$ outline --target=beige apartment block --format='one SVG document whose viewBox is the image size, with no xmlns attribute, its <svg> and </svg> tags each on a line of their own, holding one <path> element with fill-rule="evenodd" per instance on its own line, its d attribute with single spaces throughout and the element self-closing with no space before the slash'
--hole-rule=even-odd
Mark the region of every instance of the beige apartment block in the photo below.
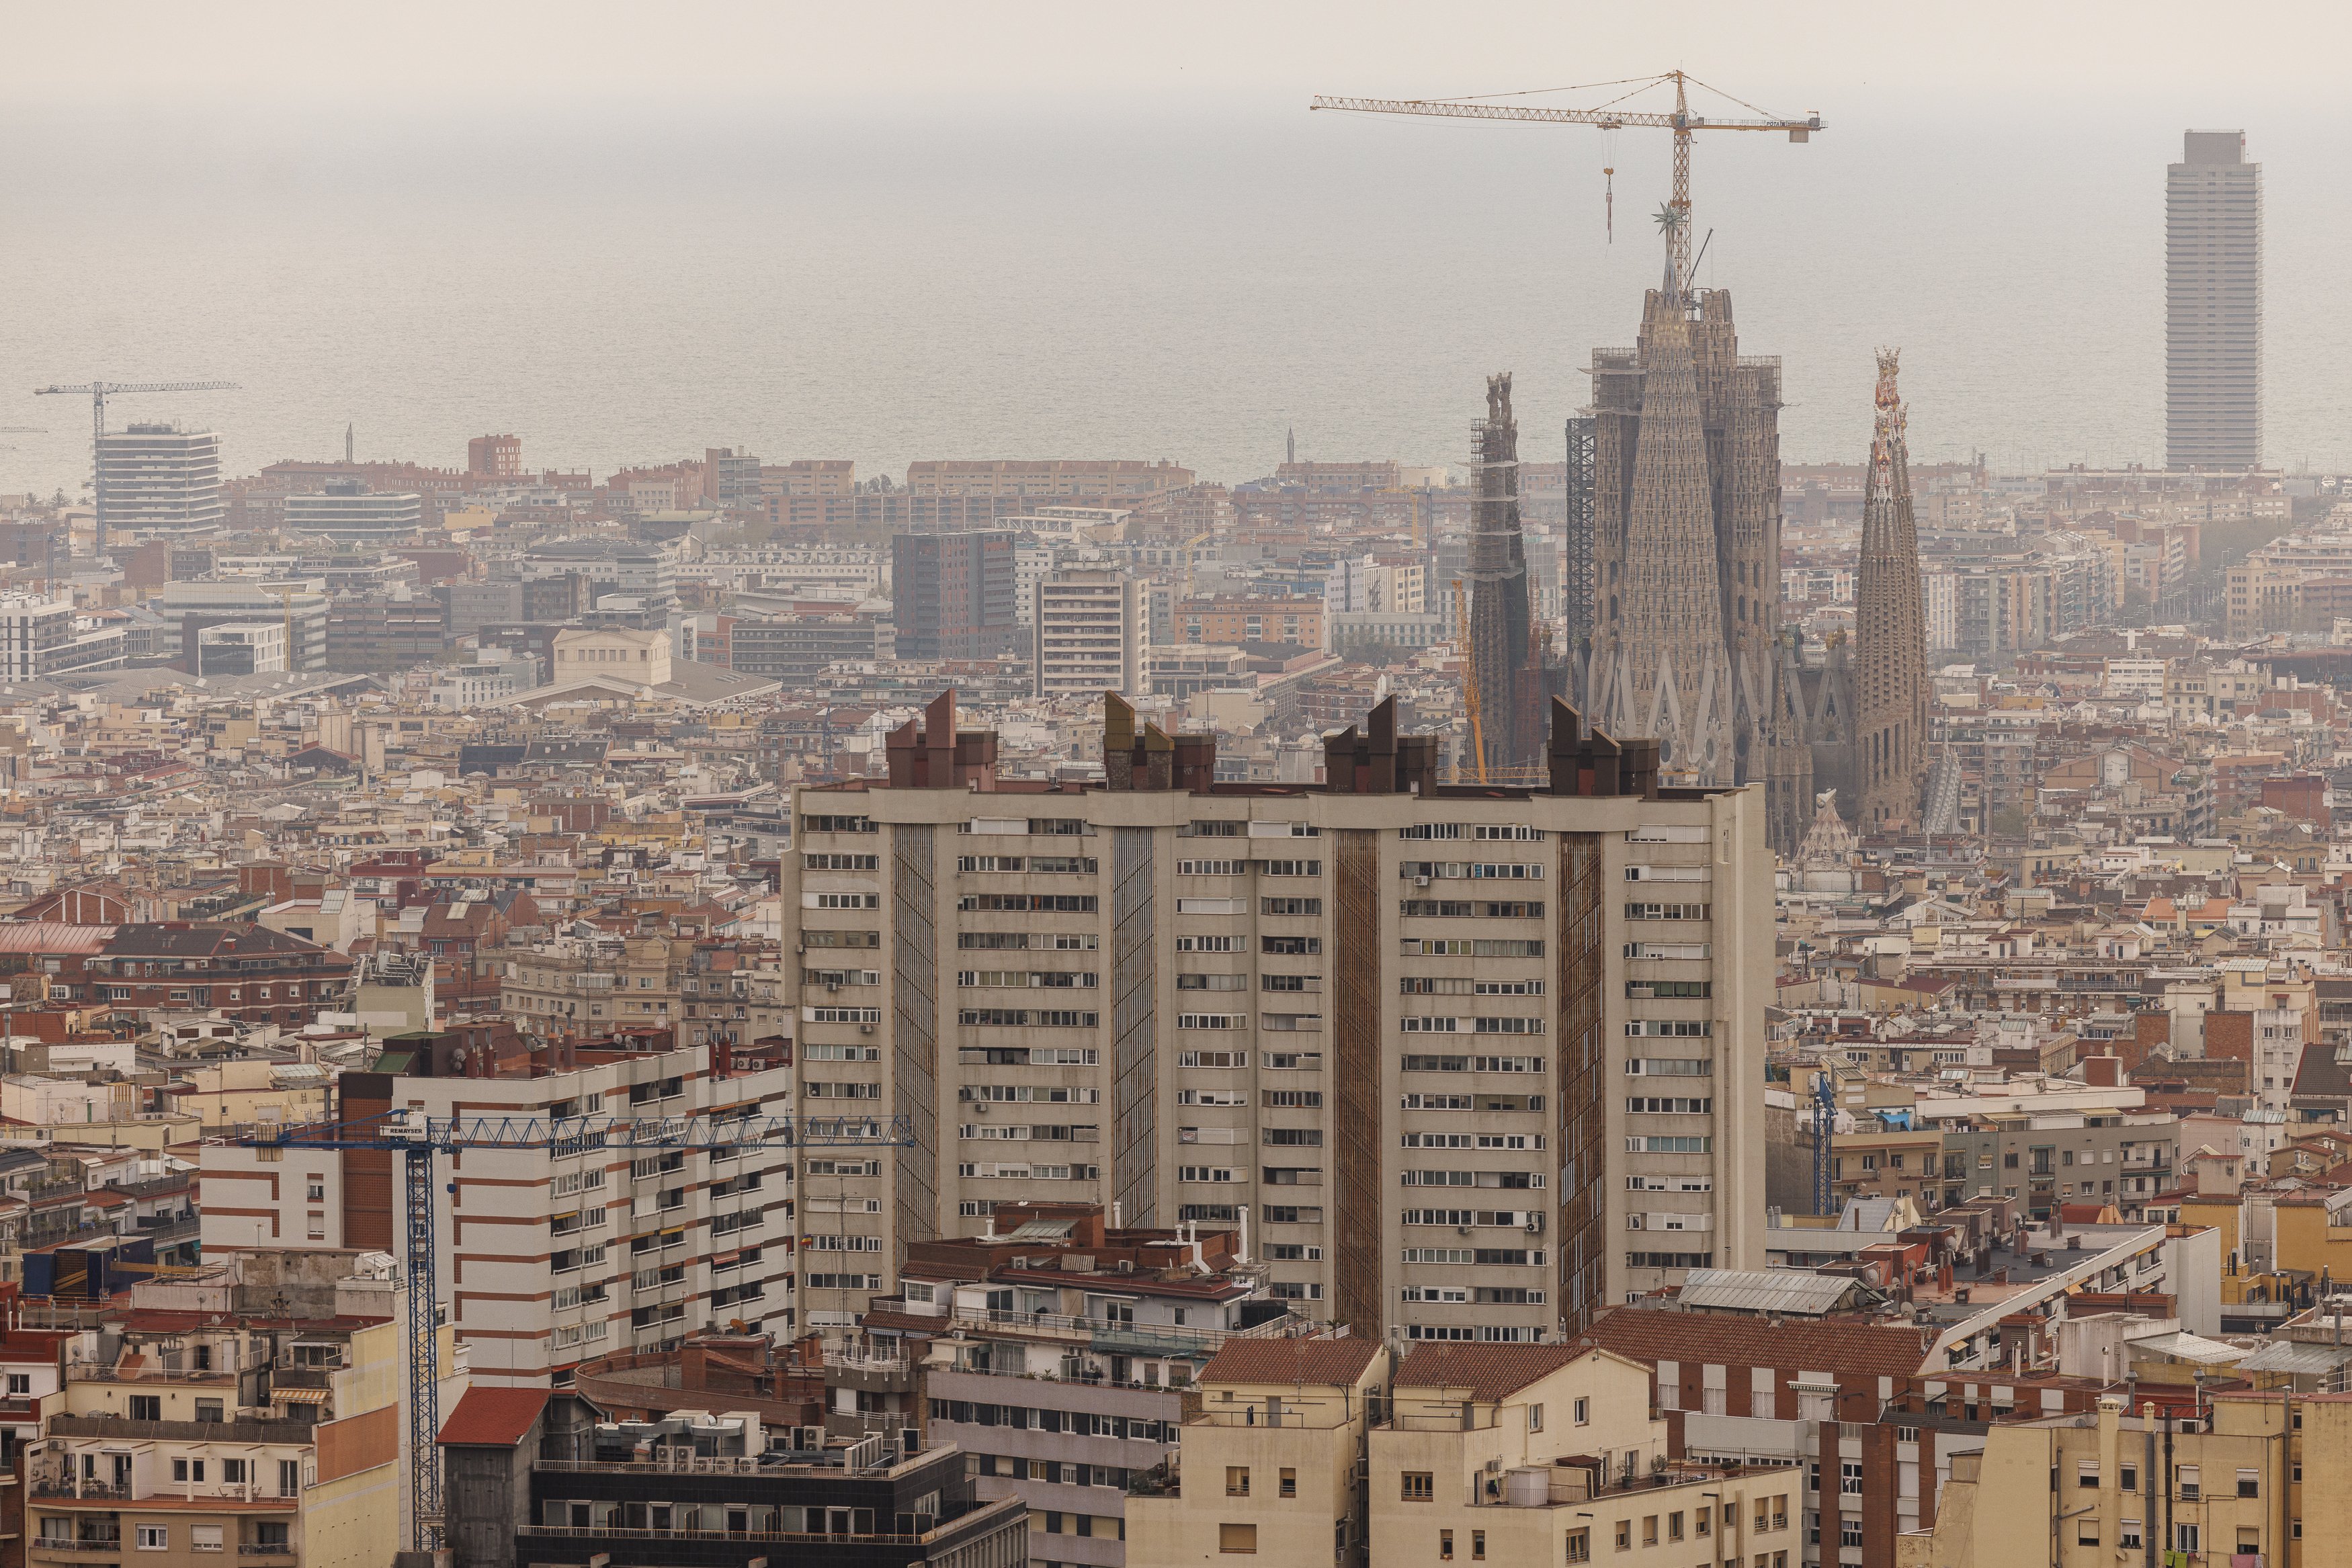
<svg viewBox="0 0 2352 1568">
<path fill-rule="evenodd" d="M 64 1388 L 47 1410 L 42 1438 L 26 1448 L 26 1561 L 36 1568 L 60 1568 L 115 1558 L 169 1568 L 236 1562 L 257 1568 L 361 1568 L 382 1563 L 402 1530 L 409 1479 L 402 1458 L 404 1329 L 392 1317 L 270 1323 L 168 1309 L 137 1314 L 138 1329 L 108 1324 L 68 1344 Z"/>
<path fill-rule="evenodd" d="M 803 1218 L 801 1268 L 875 1271 L 887 1291 L 909 1242 L 982 1233 L 996 1203 L 1032 1197 L 1118 1207 L 1127 1225 L 1234 1224 L 1271 1270 L 1276 1293 L 1373 1338 L 1537 1343 L 1579 1333 L 1600 1306 L 1683 1280 L 1690 1268 L 1762 1268 L 1761 1030 L 1772 980 L 1769 856 L 1756 789 L 1570 794 L 1521 789 L 1213 786 L 1195 762 L 1208 737 L 1175 737 L 1191 787 L 1112 789 L 1005 784 L 932 750 L 942 788 L 858 784 L 797 790 L 782 903 L 802 971 L 795 1072 L 805 1114 L 889 1119 L 906 1142 L 826 1164 L 835 1210 Z M 806 1314 L 802 1327 L 848 1328 L 848 1306 Z M 982 758 L 993 737 L 965 734 L 955 752 Z"/>
<path fill-rule="evenodd" d="M 2097 1415 L 1992 1427 L 1981 1456 L 1958 1456 L 1932 1530 L 1903 1537 L 1899 1560 L 1908 1568 L 1981 1568 L 2029 1562 L 2079 1568 L 2157 1555 L 2166 1563 L 2257 1562 L 2327 1568 L 2352 1563 L 2352 1496 L 2341 1483 L 2352 1462 L 2352 1395 L 2223 1392 L 2208 1395 L 2204 1419 L 2127 1414 L 2120 1398 L 2103 1399 Z"/>
<path fill-rule="evenodd" d="M 1202 1369 L 1199 1410 L 1183 1422 L 1176 1473 L 1131 1479 L 1127 1507 L 1127 1568 L 1164 1568 L 1242 1554 L 1289 1564 L 1321 1562 L 1361 1563 L 1366 1550 L 1362 1494 L 1357 1477 L 1371 1415 L 1394 1365 L 1389 1350 L 1373 1339 L 1348 1338 L 1230 1343 Z"/>
</svg>

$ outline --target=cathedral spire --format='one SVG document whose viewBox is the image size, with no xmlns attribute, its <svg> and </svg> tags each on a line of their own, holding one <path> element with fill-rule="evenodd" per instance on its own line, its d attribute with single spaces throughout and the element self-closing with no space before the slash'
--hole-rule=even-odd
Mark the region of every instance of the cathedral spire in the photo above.
<svg viewBox="0 0 2352 1568">
<path fill-rule="evenodd" d="M 1919 824 L 1927 765 L 1928 716 L 1923 599 L 1914 509 L 1907 472 L 1906 416 L 1897 388 L 1899 350 L 1879 350 L 1874 431 L 1862 534 L 1857 589 L 1854 761 L 1852 775 L 1860 786 L 1859 828 L 1865 832 L 1910 831 Z"/>
</svg>

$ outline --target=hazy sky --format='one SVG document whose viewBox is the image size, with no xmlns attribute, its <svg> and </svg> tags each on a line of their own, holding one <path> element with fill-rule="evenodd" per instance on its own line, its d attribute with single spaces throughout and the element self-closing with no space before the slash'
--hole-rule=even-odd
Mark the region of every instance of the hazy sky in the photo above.
<svg viewBox="0 0 2352 1568">
<path fill-rule="evenodd" d="M 1699 281 L 1736 291 L 1744 348 L 1788 361 L 1784 451 L 1794 461 L 1858 456 L 1867 444 L 1873 346 L 1902 344 L 1916 454 L 1988 450 L 1998 465 L 2162 460 L 2162 178 L 2184 127 L 2245 128 L 2266 180 L 2270 459 L 2352 466 L 2352 320 L 2341 280 L 2352 243 L 2352 121 L 2341 110 L 2352 7 L 2316 5 L 1356 4 L 508 4 L 0 3 L 11 68 L 0 116 L 0 423 L 46 423 L 47 433 L 0 437 L 0 490 L 78 484 L 87 472 L 87 423 L 10 390 L 84 379 L 236 378 L 236 395 L 126 404 L 125 413 L 217 422 L 233 472 L 334 450 L 352 420 L 362 454 L 453 462 L 481 429 L 519 429 L 530 462 L 604 471 L 734 441 L 770 457 L 853 456 L 866 475 L 932 455 L 1165 455 L 1227 481 L 1266 473 L 1293 425 L 1304 455 L 1459 462 L 1486 371 L 1516 369 L 1523 427 L 1550 430 L 1581 399 L 1588 347 L 1624 340 L 1658 260 L 1643 217 L 1665 193 L 1665 138 L 1583 131 L 1308 115 L 1313 92 L 1442 96 L 1546 88 L 1684 68 L 1778 113 L 1822 112 L 1828 130 L 1804 148 L 1767 137 L 1702 138 L 1693 193 L 1710 246 Z M 1604 160 L 1616 165 L 1614 243 L 1601 225 Z"/>
<path fill-rule="evenodd" d="M 1034 105 L 1045 98 L 1353 90 L 1433 95 L 1517 89 L 1681 68 L 1782 109 L 1885 92 L 2028 109 L 2090 97 L 2189 95 L 2221 115 L 2243 115 L 2304 90 L 2340 90 L 2352 23 L 2336 4 L 2018 4 L 2011 0 L 1900 7 L 1876 4 L 1379 4 L 1260 0 L 1173 6 L 1087 3 L 733 4 L 406 0 L 386 5 L 114 0 L 104 5 L 9 0 L 10 95 L 74 103 L 164 97 L 374 107 L 387 94 L 415 108 L 428 99 L 666 99 L 678 94 L 887 100 L 914 107 L 942 97 Z"/>
</svg>

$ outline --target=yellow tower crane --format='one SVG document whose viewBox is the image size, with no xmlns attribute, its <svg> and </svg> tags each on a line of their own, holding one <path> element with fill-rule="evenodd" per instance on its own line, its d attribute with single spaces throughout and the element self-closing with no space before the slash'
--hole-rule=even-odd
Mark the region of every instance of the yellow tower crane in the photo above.
<svg viewBox="0 0 2352 1568">
<path fill-rule="evenodd" d="M 1780 131 L 1798 143 L 1823 127 L 1818 111 L 1801 119 L 1776 116 L 1674 69 L 1659 76 L 1485 97 L 1526 98 L 1542 93 L 1622 88 L 1629 89 L 1608 102 L 1591 109 L 1560 109 L 1484 101 L 1477 98 L 1403 100 L 1317 95 L 1309 110 L 1538 123 L 1589 125 L 1612 132 L 1626 127 L 1665 129 L 1673 132 L 1673 193 L 1665 217 L 1676 287 L 1688 287 L 1691 265 L 1689 173 L 1692 135 L 1698 131 Z M 1727 118 L 1692 114 L 1686 90 L 1693 86 L 1716 94 L 1754 113 L 1756 119 Z M 1638 111 L 1618 107 L 1643 90 L 1671 83 L 1675 99 L 1672 111 Z"/>
</svg>

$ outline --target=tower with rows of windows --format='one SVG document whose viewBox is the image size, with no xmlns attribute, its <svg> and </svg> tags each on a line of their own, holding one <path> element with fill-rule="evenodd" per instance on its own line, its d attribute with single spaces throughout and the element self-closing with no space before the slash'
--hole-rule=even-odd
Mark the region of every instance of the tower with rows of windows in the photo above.
<svg viewBox="0 0 2352 1568">
<path fill-rule="evenodd" d="M 803 1114 L 896 1126 L 896 1145 L 805 1145 L 797 1185 L 801 1326 L 841 1328 L 894 1280 L 908 1243 L 984 1231 L 996 1204 L 1039 1196 L 1115 1206 L 1125 1225 L 1234 1224 L 1302 1312 L 1401 1339 L 1550 1341 L 1580 1330 L 1600 1307 L 1706 1268 L 1763 1266 L 1762 1028 L 1772 977 L 1769 860 L 1759 788 L 1659 789 L 1654 742 L 1613 743 L 1555 703 L 1547 786 L 1469 788 L 1437 782 L 1433 737 L 1397 735 L 1392 702 L 1327 740 L 1322 785 L 1215 783 L 1213 737 L 1162 734 L 1109 699 L 1103 785 L 998 780 L 992 734 L 955 731 L 951 693 L 891 738 L 889 779 L 799 789 L 783 894 L 797 992 L 796 1082 Z"/>
</svg>

